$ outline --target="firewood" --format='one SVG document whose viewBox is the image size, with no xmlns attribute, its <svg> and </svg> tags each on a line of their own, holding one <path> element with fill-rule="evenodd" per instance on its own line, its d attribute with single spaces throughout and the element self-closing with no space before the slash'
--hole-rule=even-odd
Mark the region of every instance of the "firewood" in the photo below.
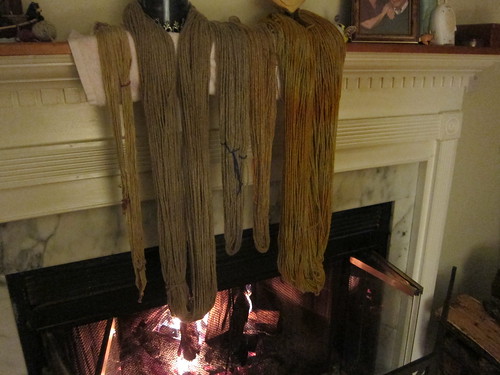
<svg viewBox="0 0 500 375">
<path fill-rule="evenodd" d="M 196 322 L 192 322 L 186 323 L 187 322 L 182 322 L 180 327 L 181 339 L 178 350 L 178 356 L 182 355 L 186 360 L 191 361 L 195 359 L 197 355 L 200 351 L 199 338 L 199 333 L 197 329 Z"/>
</svg>

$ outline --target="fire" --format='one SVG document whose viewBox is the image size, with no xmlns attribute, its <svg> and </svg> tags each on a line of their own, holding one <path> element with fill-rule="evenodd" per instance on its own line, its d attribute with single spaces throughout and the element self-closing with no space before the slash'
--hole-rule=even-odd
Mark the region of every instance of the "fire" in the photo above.
<svg viewBox="0 0 500 375">
<path fill-rule="evenodd" d="M 166 329 L 168 329 L 170 337 L 176 340 L 180 340 L 181 338 L 180 332 L 181 324 L 181 320 L 171 314 L 170 309 L 167 308 L 163 314 L 163 318 L 156 327 L 154 331 L 161 332 Z"/>
<path fill-rule="evenodd" d="M 197 356 L 194 360 L 190 361 L 186 360 L 182 355 L 179 355 L 176 360 L 175 373 L 175 374 L 179 375 L 194 374 L 192 375 L 199 373 L 197 372 L 198 370 L 200 365 L 199 360 L 199 356 Z"/>
<path fill-rule="evenodd" d="M 237 374 L 241 373 L 237 366 L 228 371 L 228 369 L 224 369 L 224 364 L 217 362 L 214 364 L 208 364 L 205 357 L 207 348 L 206 346 L 207 330 L 209 323 L 210 313 L 208 313 L 201 319 L 195 322 L 189 323 L 185 323 L 173 315 L 169 308 L 166 305 L 165 308 L 153 315 L 151 322 L 155 322 L 152 329 L 160 335 L 155 337 L 164 337 L 168 343 L 167 355 L 168 359 L 168 373 L 175 375 L 197 375 L 209 373 L 222 375 Z M 262 315 L 262 311 L 258 309 L 254 311 L 252 288 L 252 284 L 247 284 L 241 292 L 240 297 L 244 297 L 244 302 L 248 307 L 248 314 L 254 317 L 246 321 L 242 334 L 244 335 L 253 334 L 257 332 L 254 325 L 258 320 L 258 315 Z M 251 358 L 258 356 L 256 352 L 249 350 L 248 357 Z M 114 325 L 111 330 L 110 337 L 115 337 Z M 108 374 L 114 374 L 114 372 L 105 372 L 101 375 Z M 220 335 L 226 334 L 225 330 Z M 173 353 L 176 347 L 177 353 Z"/>
<path fill-rule="evenodd" d="M 106 375 L 107 373 L 107 365 L 111 355 L 111 348 L 115 339 L 116 335 L 116 319 L 113 319 L 111 325 L 109 333 L 107 347 L 106 345 L 105 355 L 102 368 L 101 371 L 101 375 Z"/>
<path fill-rule="evenodd" d="M 186 359 L 182 349 L 182 323 L 180 319 L 171 315 L 170 311 L 165 312 L 165 319 L 158 325 L 157 330 L 161 330 L 164 326 L 171 332 L 170 336 L 176 340 L 180 341 L 179 344 L 180 346 L 177 357 L 175 361 L 175 366 L 174 373 L 177 375 L 194 375 L 199 373 L 200 366 L 200 356 L 197 355 L 191 360 Z M 205 335 L 208 322 L 209 314 L 207 313 L 203 318 L 195 322 L 196 332 L 197 330 L 198 344 L 201 346 L 205 339 Z"/>
<path fill-rule="evenodd" d="M 171 323 L 171 327 L 176 329 L 180 329 L 181 324 L 181 320 L 179 318 L 173 317 Z"/>
<path fill-rule="evenodd" d="M 245 287 L 245 291 L 244 294 L 248 302 L 249 306 L 249 312 L 252 312 L 253 310 L 253 304 L 251 299 L 252 291 L 252 286 L 251 284 L 247 284 Z"/>
<path fill-rule="evenodd" d="M 209 313 L 208 313 L 200 320 L 196 321 L 196 324 L 198 332 L 198 341 L 199 345 L 203 344 L 204 340 L 205 341 L 207 325 L 208 325 Z"/>
</svg>

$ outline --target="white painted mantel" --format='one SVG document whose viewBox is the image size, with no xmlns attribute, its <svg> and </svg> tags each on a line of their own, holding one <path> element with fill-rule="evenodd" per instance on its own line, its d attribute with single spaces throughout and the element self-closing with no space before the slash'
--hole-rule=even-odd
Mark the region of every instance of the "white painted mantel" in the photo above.
<svg viewBox="0 0 500 375">
<path fill-rule="evenodd" d="M 462 105 L 464 94 L 478 72 L 500 62 L 500 55 L 381 52 L 349 52 L 346 59 L 339 121 L 335 167 L 336 173 L 412 163 L 418 163 L 417 201 L 414 212 L 411 245 L 411 257 L 405 271 L 425 288 L 420 306 L 412 358 L 423 355 L 426 325 L 429 320 L 445 222 L 456 149 L 462 126 Z M 2 56 L 0 62 L 0 223 L 118 204 L 121 200 L 118 173 L 111 127 L 103 109 L 88 105 L 71 54 L 44 55 Z M 143 199 L 152 199 L 147 146 L 143 130 L 139 130 L 140 169 L 143 179 Z M 211 154 L 215 165 L 219 159 L 217 131 L 214 127 Z M 220 187 L 219 179 L 215 178 L 214 185 Z M 247 183 L 251 185 L 251 176 L 246 176 Z"/>
</svg>

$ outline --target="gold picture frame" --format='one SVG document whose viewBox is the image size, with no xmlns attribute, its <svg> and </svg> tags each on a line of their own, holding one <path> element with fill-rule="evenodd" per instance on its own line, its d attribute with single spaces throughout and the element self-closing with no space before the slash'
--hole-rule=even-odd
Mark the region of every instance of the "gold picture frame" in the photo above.
<svg viewBox="0 0 500 375">
<path fill-rule="evenodd" d="M 20 0 L 0 0 L 0 15 L 4 16 L 18 15 L 22 14 L 22 1 Z"/>
<path fill-rule="evenodd" d="M 352 13 L 352 24 L 356 27 L 356 31 L 353 37 L 353 42 L 386 42 L 409 43 L 418 43 L 420 29 L 419 20 L 420 0 L 353 0 Z"/>
</svg>

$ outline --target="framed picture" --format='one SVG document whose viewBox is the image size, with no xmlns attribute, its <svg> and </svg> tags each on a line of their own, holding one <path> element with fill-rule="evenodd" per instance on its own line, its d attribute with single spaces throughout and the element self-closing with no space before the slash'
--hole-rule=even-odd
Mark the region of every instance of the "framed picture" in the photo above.
<svg viewBox="0 0 500 375">
<path fill-rule="evenodd" d="M 353 0 L 352 15 L 352 23 L 356 28 L 356 32 L 353 37 L 353 41 L 386 42 L 417 43 L 419 39 L 420 26 L 419 25 L 419 0 Z"/>
<path fill-rule="evenodd" d="M 23 14 L 22 13 L 22 1 L 20 0 L 0 0 L 0 16 L 17 15 Z"/>
</svg>

